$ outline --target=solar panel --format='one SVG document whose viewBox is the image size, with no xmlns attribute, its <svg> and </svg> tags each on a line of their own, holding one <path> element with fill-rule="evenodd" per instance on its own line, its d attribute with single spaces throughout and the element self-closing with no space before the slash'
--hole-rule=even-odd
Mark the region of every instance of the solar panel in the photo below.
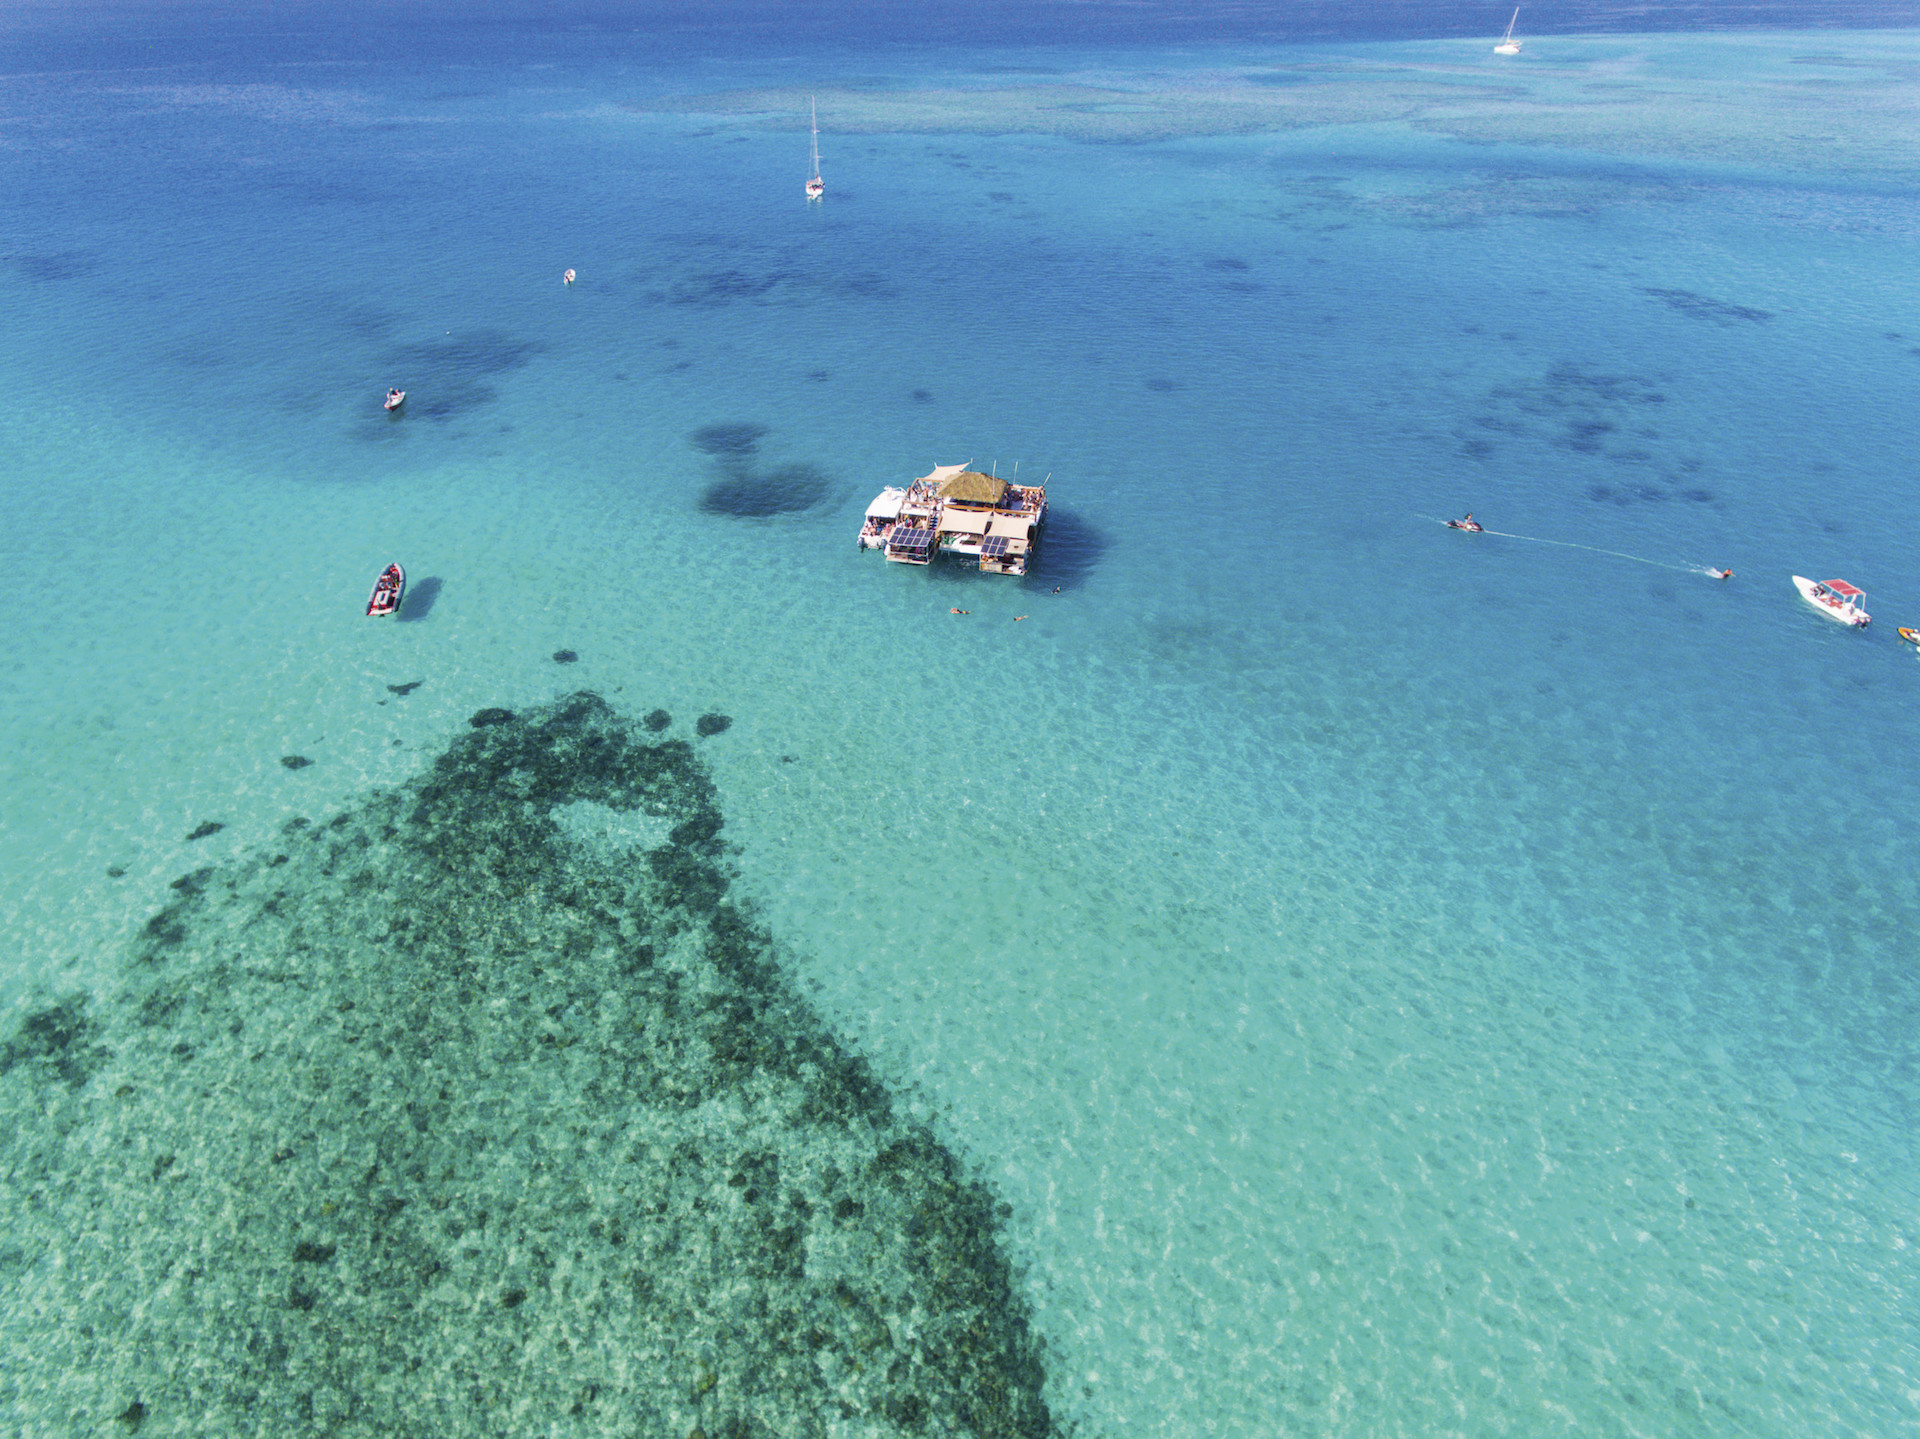
<svg viewBox="0 0 1920 1439">
<path fill-rule="evenodd" d="M 891 543 L 894 547 L 906 549 L 918 549 L 927 547 L 933 541 L 934 531 L 927 529 L 909 528 L 907 529 L 896 529 L 891 537 Z"/>
<path fill-rule="evenodd" d="M 1005 555 L 1008 547 L 1008 538 L 1003 536 L 995 536 L 984 539 L 981 550 L 981 555 L 988 557 Z"/>
</svg>

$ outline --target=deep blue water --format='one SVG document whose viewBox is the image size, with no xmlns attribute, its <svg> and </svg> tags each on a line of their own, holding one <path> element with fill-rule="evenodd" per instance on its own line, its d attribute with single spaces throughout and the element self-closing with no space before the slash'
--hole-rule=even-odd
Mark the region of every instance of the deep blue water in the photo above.
<svg viewBox="0 0 1920 1439">
<path fill-rule="evenodd" d="M 434 0 L 403 9 L 307 4 L 177 4 L 170 0 L 139 0 L 115 8 L 107 25 L 96 5 L 31 0 L 13 7 L 7 42 L 16 54 L 119 64 L 130 57 L 200 65 L 250 64 L 278 49 L 301 56 L 363 59 L 493 57 L 508 43 L 523 58 L 577 56 L 584 46 L 607 58 L 646 62 L 823 51 L 847 59 L 892 47 L 1206 45 L 1344 40 L 1410 40 L 1499 34 L 1512 7 L 1413 0 L 1293 0 L 1276 5 L 1219 0 L 1117 4 L 1088 0 L 1048 3 L 990 0 L 962 7 L 811 0 L 688 0 L 646 4 L 497 2 L 482 6 Z M 1524 9 L 1526 34 L 1555 35 L 1775 30 L 1898 29 L 1920 21 L 1920 7 L 1907 0 L 1814 4 L 1775 0 L 1658 0 L 1651 3 L 1571 0 Z"/>
</svg>

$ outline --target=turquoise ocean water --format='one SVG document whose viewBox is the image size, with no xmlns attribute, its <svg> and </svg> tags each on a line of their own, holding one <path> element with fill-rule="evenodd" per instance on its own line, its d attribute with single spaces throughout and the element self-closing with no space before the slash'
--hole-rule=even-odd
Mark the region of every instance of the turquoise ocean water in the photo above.
<svg viewBox="0 0 1920 1439">
<path fill-rule="evenodd" d="M 596 32 L 484 33 L 381 55 L 288 32 L 249 49 L 17 40 L 1 87 L 0 606 L 0 994 L 13 1009 L 108 982 L 181 870 L 259 849 L 282 824 L 415 774 L 477 710 L 594 688 L 618 705 L 733 717 L 705 742 L 741 873 L 800 986 L 1013 1210 L 1006 1236 L 1043 1338 L 1053 1414 L 1089 1434 L 1899 1433 L 1920 1421 L 1915 1155 L 1920 666 L 1893 628 L 1920 620 L 1912 419 L 1920 375 L 1920 151 L 1911 138 L 1914 31 L 1544 37 L 1504 64 L 1481 38 L 1194 47 L 756 48 L 663 60 Z M 1050 534 L 1026 582 L 887 565 L 852 542 L 875 490 L 962 460 L 1050 483 Z M 1861 584 L 1877 622 L 1844 631 L 1794 597 L 1791 573 Z M 397 557 L 415 586 L 404 622 L 361 616 L 372 575 Z M 807 95 L 818 98 L 826 201 L 805 203 Z M 1470 509 L 1496 534 L 1463 535 L 1437 522 Z"/>
</svg>

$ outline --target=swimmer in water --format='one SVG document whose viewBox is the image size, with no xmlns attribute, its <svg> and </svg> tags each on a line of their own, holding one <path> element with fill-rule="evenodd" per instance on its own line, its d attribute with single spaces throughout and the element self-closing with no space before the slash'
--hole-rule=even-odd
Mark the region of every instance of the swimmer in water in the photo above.
<svg viewBox="0 0 1920 1439">
<path fill-rule="evenodd" d="M 950 613 L 956 615 L 969 615 L 971 611 L 954 607 L 950 609 Z"/>
</svg>

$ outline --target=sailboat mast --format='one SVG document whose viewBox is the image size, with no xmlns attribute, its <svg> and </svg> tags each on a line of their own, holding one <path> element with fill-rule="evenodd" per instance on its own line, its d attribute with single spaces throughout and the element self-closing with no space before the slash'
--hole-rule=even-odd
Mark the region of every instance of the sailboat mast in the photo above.
<svg viewBox="0 0 1920 1439">
<path fill-rule="evenodd" d="M 810 157 L 811 171 L 805 187 L 808 200 L 816 200 L 821 198 L 824 192 L 824 186 L 819 171 L 817 104 L 814 97 L 810 95 L 810 124 L 811 128 Z"/>
<path fill-rule="evenodd" d="M 1501 40 L 1494 48 L 1494 53 L 1505 56 L 1517 55 L 1520 51 L 1520 44 L 1513 39 L 1514 30 L 1517 24 L 1518 6 L 1510 19 L 1508 28 Z"/>
</svg>

